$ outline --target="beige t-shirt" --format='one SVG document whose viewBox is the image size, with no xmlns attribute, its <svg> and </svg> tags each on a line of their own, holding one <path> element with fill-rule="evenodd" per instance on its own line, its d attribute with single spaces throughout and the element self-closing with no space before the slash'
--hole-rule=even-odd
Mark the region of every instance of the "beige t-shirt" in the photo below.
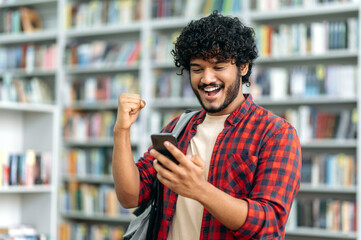
<svg viewBox="0 0 361 240">
<path fill-rule="evenodd" d="M 199 202 L 179 195 L 177 201 L 175 215 L 174 215 L 167 239 L 170 240 L 199 239 L 204 207 Z M 209 166 L 215 142 L 219 134 L 223 129 L 225 120 L 230 115 L 215 116 L 211 116 L 207 114 L 204 121 L 199 125 L 197 127 L 197 133 L 192 139 L 187 150 L 187 155 L 198 155 L 205 162 L 205 170 L 204 174 L 206 179 L 208 179 Z"/>
</svg>

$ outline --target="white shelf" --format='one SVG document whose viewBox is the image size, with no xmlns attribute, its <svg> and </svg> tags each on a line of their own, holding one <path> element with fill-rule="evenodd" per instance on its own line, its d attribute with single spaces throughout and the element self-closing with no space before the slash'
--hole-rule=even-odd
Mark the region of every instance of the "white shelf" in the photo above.
<svg viewBox="0 0 361 240">
<path fill-rule="evenodd" d="M 353 59 L 357 60 L 358 54 L 357 50 L 351 50 L 347 49 L 345 50 L 331 50 L 321 55 L 300 55 L 296 54 L 292 56 L 283 56 L 265 57 L 261 57 L 256 60 L 256 64 L 266 64 L 266 63 L 270 64 L 274 64 L 294 62 L 296 63 L 301 62 L 311 61 L 330 60 L 336 60 L 334 59 L 342 60 Z"/>
<path fill-rule="evenodd" d="M 288 19 L 301 17 L 318 16 L 341 14 L 344 16 L 351 13 L 357 14 L 359 6 L 359 3 L 345 3 L 339 4 L 335 3 L 333 4 L 325 4 L 316 6 L 304 7 L 291 7 L 278 10 L 262 11 L 251 11 L 249 16 L 252 21 L 278 20 L 281 19 Z"/>
<path fill-rule="evenodd" d="M 44 76 L 50 76 L 55 77 L 56 72 L 54 71 L 45 71 L 40 69 L 36 69 L 33 71 L 28 71 L 21 69 L 15 69 L 11 70 L 6 70 L 6 72 L 0 72 L 0 78 L 5 76 L 5 75 L 9 74 L 13 76 L 19 77 L 23 77 Z"/>
<path fill-rule="evenodd" d="M 133 65 L 131 66 L 85 66 L 83 67 L 79 66 L 75 66 L 73 67 L 69 66 L 65 68 L 65 72 L 68 74 L 88 74 L 107 73 L 116 73 L 120 72 L 137 71 L 139 70 L 139 65 Z"/>
<path fill-rule="evenodd" d="M 307 240 L 307 237 L 318 237 L 322 239 L 345 239 L 343 240 L 350 239 L 356 239 L 356 233 L 345 233 L 338 231 L 327 230 L 323 229 L 305 228 L 296 228 L 298 229 L 290 230 L 286 230 L 286 239 L 288 239 L 288 237 L 293 236 L 303 237 Z"/>
<path fill-rule="evenodd" d="M 74 28 L 67 30 L 65 34 L 67 38 L 86 37 L 92 36 L 97 37 L 105 35 L 112 35 L 121 34 L 123 33 L 128 34 L 134 32 L 140 32 L 141 26 L 141 22 L 132 22 L 134 23 L 129 23 L 121 25 L 122 24 L 112 25 L 107 25 L 91 27 L 78 29 Z"/>
<path fill-rule="evenodd" d="M 305 142 L 301 142 L 301 143 L 302 148 L 313 149 L 311 148 L 318 149 L 344 149 L 349 148 L 356 149 L 357 147 L 357 140 L 355 139 L 323 139 L 321 140 L 313 140 Z"/>
<path fill-rule="evenodd" d="M 106 139 L 102 139 L 92 138 L 94 139 L 85 140 L 79 141 L 81 140 L 65 140 L 65 144 L 68 146 L 87 147 L 112 147 L 113 145 L 113 140 L 112 138 Z"/>
<path fill-rule="evenodd" d="M 44 30 L 40 31 L 31 33 L 20 33 L 4 34 L 0 34 L 0 44 L 18 44 L 31 42 L 48 41 L 55 41 L 57 37 L 57 31 L 53 30 Z"/>
<path fill-rule="evenodd" d="M 156 62 L 152 63 L 152 69 L 165 69 L 169 68 L 173 69 L 177 69 L 173 62 L 169 61 L 164 62 L 160 62 L 154 61 Z"/>
<path fill-rule="evenodd" d="M 48 104 L 36 104 L 28 103 L 8 102 L 1 102 L 0 100 L 0 111 L 3 110 L 23 111 L 26 112 L 36 112 L 53 113 L 57 110 L 57 106 Z"/>
<path fill-rule="evenodd" d="M 350 194 L 355 195 L 357 191 L 357 187 L 355 186 L 333 186 L 323 185 L 313 186 L 312 184 L 308 184 L 302 183 L 301 182 L 300 193 L 326 193 L 339 195 L 346 194 Z"/>
<path fill-rule="evenodd" d="M 34 0 L 30 1 L 26 0 L 18 0 L 14 1 L 9 1 L 9 3 L 1 3 L 0 5 L 0 9 L 3 8 L 15 7 L 26 6 L 36 5 L 50 3 L 57 3 L 57 0 Z"/>
<path fill-rule="evenodd" d="M 165 108 L 166 109 L 177 108 L 175 109 L 182 108 L 193 108 L 200 109 L 201 107 L 199 101 L 195 98 L 190 99 L 188 98 L 164 98 L 158 98 L 151 101 L 152 108 L 153 107 L 159 109 Z"/>
<path fill-rule="evenodd" d="M 65 181 L 74 181 L 87 183 L 104 184 L 114 184 L 114 181 L 112 176 L 94 175 L 88 175 L 86 176 L 64 176 L 63 179 Z"/>
<path fill-rule="evenodd" d="M 88 147 L 86 148 L 93 147 L 113 147 L 113 138 L 103 139 L 91 138 L 93 139 L 85 140 L 65 140 L 64 143 L 67 147 Z M 132 141 L 132 146 L 136 146 L 138 144 L 136 141 Z"/>
<path fill-rule="evenodd" d="M 254 101 L 258 104 L 262 105 L 263 106 L 279 106 L 300 105 L 309 105 L 340 104 L 355 104 L 357 103 L 357 99 L 356 97 L 348 98 L 341 98 L 334 96 L 305 96 L 304 98 L 290 97 L 288 97 L 284 99 L 275 99 L 263 97 L 261 98 L 255 98 Z"/>
<path fill-rule="evenodd" d="M 117 109 L 118 104 L 117 100 L 112 101 L 108 100 L 110 101 L 100 101 L 92 102 L 78 101 L 74 102 L 70 105 L 69 105 L 65 107 L 69 109 L 88 110 L 109 110 L 107 109 L 113 110 Z"/>
<path fill-rule="evenodd" d="M 50 193 L 53 191 L 51 186 L 49 185 L 35 185 L 33 186 L 9 186 L 3 187 L 5 186 L 0 187 L 0 194 L 10 194 L 10 193 L 14 194 L 18 194 L 37 193 Z"/>
</svg>

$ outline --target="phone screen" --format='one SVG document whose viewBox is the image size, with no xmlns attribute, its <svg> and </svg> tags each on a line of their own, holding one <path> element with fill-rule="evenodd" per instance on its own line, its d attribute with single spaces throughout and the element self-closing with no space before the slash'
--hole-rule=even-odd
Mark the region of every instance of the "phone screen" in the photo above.
<svg viewBox="0 0 361 240">
<path fill-rule="evenodd" d="M 159 134 L 153 134 L 152 133 L 151 138 L 153 145 L 154 149 L 156 150 L 170 159 L 177 164 L 180 164 L 166 148 L 164 145 L 164 141 L 168 141 L 177 147 L 178 147 L 177 140 L 171 133 L 161 133 Z"/>
</svg>

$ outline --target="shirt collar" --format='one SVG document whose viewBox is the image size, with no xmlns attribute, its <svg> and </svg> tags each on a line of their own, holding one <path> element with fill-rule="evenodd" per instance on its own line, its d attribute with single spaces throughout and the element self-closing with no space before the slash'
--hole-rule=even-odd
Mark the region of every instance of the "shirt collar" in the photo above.
<svg viewBox="0 0 361 240">
<path fill-rule="evenodd" d="M 227 122 L 232 125 L 235 125 L 243 119 L 246 114 L 250 111 L 252 105 L 254 104 L 252 95 L 250 94 L 244 94 L 245 100 L 234 112 L 230 114 L 231 115 L 227 118 Z"/>
</svg>

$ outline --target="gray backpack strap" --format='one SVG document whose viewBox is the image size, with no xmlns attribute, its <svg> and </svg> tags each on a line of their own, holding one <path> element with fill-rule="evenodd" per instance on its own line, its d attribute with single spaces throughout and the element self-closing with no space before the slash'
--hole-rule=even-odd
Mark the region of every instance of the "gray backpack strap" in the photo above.
<svg viewBox="0 0 361 240">
<path fill-rule="evenodd" d="M 190 120 L 198 111 L 193 111 L 189 112 L 185 112 L 181 115 L 172 132 L 172 136 L 173 134 L 177 139 L 179 135 L 188 123 Z"/>
</svg>

